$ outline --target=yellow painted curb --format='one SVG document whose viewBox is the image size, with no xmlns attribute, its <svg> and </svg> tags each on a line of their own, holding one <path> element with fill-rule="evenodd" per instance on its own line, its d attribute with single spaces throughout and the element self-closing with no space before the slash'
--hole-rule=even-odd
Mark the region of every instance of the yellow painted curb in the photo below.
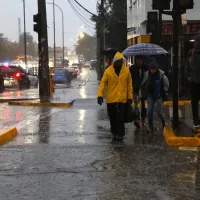
<svg viewBox="0 0 200 200">
<path fill-rule="evenodd" d="M 16 128 L 14 127 L 11 127 L 7 128 L 1 131 L 0 134 L 0 145 L 2 145 L 10 141 L 16 136 L 18 135 L 18 132 Z"/>
<path fill-rule="evenodd" d="M 186 100 L 184 101 L 179 101 L 178 104 L 179 106 L 183 106 L 189 104 L 191 104 L 191 101 L 190 100 Z M 173 105 L 173 101 L 166 101 L 165 103 L 164 101 L 164 106 L 172 106 Z M 145 101 L 145 105 L 147 108 L 147 101 Z M 132 105 L 133 106 L 136 104 L 133 102 Z M 139 105 L 140 107 L 140 102 Z"/>
<path fill-rule="evenodd" d="M 166 126 L 164 130 L 164 137 L 166 142 L 168 146 L 181 147 L 179 146 L 195 147 L 199 147 L 200 145 L 200 139 L 197 137 L 179 137 L 175 136 L 173 130 L 171 126 Z"/>
<path fill-rule="evenodd" d="M 38 106 L 51 107 L 61 107 L 68 108 L 73 104 L 71 103 L 59 103 L 43 102 L 10 102 L 7 104 L 15 106 L 33 106 L 40 107 Z"/>
<path fill-rule="evenodd" d="M 191 101 L 190 100 L 186 100 L 184 101 L 179 101 L 178 104 L 179 106 L 183 106 L 189 104 L 191 104 Z M 172 106 L 173 105 L 173 101 L 166 101 L 165 103 L 164 101 L 164 106 Z"/>
</svg>

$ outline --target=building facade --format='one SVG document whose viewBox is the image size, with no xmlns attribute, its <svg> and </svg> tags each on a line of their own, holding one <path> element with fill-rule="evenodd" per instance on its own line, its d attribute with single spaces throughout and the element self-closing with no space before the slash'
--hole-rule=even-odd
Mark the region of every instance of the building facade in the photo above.
<svg viewBox="0 0 200 200">
<path fill-rule="evenodd" d="M 153 11 L 152 8 L 152 0 L 127 0 L 127 5 L 128 33 L 127 37 L 128 39 L 128 44 L 130 45 L 142 42 L 150 42 L 150 37 L 147 33 L 147 14 L 149 11 Z M 187 10 L 187 25 L 184 26 L 185 41 L 188 42 L 196 35 L 200 33 L 200 0 L 194 0 L 195 6 L 194 4 L 194 9 L 191 10 Z M 162 31 L 163 37 L 163 41 L 170 44 L 172 40 L 173 29 L 172 18 L 171 16 L 163 15 L 162 14 L 163 20 L 163 26 Z M 172 6 L 171 4 L 171 8 L 172 10 Z"/>
</svg>

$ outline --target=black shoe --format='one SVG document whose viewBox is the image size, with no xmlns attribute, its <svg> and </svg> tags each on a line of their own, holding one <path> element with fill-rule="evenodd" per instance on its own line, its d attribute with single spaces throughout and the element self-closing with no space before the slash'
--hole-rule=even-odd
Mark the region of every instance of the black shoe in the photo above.
<svg viewBox="0 0 200 200">
<path fill-rule="evenodd" d="M 166 122 L 164 121 L 162 121 L 162 125 L 163 129 L 165 128 L 166 124 Z"/>
<path fill-rule="evenodd" d="M 140 129 L 140 125 L 138 121 L 135 121 L 134 124 L 137 129 Z"/>
</svg>

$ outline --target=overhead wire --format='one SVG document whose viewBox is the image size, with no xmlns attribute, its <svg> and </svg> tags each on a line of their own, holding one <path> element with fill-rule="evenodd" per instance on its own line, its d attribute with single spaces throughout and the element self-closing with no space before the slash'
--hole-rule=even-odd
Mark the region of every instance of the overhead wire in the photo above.
<svg viewBox="0 0 200 200">
<path fill-rule="evenodd" d="M 77 7 L 71 2 L 78 13 L 78 10 L 80 11 L 79 13 L 84 20 L 87 21 L 88 23 L 91 24 L 92 26 L 96 26 L 94 25 L 95 24 L 88 20 L 88 19 L 87 20 L 85 16 L 83 16 L 83 14 L 80 13 L 82 11 L 79 7 Z M 77 9 L 79 9 L 77 10 Z"/>
<path fill-rule="evenodd" d="M 94 29 L 96 28 L 94 27 L 91 25 L 90 25 L 86 22 L 88 22 L 87 18 L 86 20 L 85 17 L 84 17 L 78 12 L 74 6 L 70 1 L 71 0 L 67 0 L 70 2 L 71 9 L 72 8 L 75 13 L 79 18 L 86 26 L 88 29 L 89 30 L 92 32 L 94 31 L 91 31 L 91 28 Z"/>
<path fill-rule="evenodd" d="M 85 24 L 87 29 L 93 34 L 95 34 L 93 30 L 92 32 L 92 29 L 96 29 L 95 28 L 88 24 L 86 24 L 88 23 L 83 20 L 85 19 L 86 20 L 76 9 L 70 0 L 68 0 L 68 2 L 71 7 L 79 19 Z"/>
<path fill-rule="evenodd" d="M 73 1 L 76 3 L 83 9 L 90 14 L 94 16 L 97 16 L 95 14 L 91 12 L 83 6 L 76 0 Z"/>
</svg>

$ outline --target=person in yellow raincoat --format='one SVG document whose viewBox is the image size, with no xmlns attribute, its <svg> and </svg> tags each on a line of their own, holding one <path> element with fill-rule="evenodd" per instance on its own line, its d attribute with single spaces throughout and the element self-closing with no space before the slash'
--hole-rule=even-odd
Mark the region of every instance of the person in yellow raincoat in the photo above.
<svg viewBox="0 0 200 200">
<path fill-rule="evenodd" d="M 103 102 L 103 98 L 105 89 L 106 89 L 106 99 L 108 115 L 110 120 L 111 130 L 112 135 L 117 139 L 122 140 L 125 135 L 124 117 L 125 113 L 125 105 L 128 101 L 131 105 L 133 97 L 132 92 L 133 94 L 132 85 L 132 80 L 131 75 L 129 70 L 124 64 L 125 59 L 121 53 L 117 52 L 114 57 L 113 62 L 105 71 L 100 84 L 97 94 L 97 101 L 100 106 Z"/>
</svg>

